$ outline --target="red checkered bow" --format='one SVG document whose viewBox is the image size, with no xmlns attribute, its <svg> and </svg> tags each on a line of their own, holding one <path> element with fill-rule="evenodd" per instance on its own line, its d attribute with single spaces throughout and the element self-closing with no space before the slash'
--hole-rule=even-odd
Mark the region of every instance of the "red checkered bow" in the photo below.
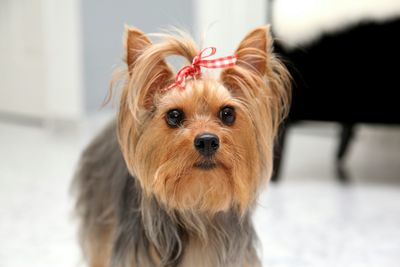
<svg viewBox="0 0 400 267">
<path fill-rule="evenodd" d="M 163 90 L 166 91 L 176 86 L 181 87 L 179 88 L 185 89 L 185 81 L 188 76 L 192 76 L 193 77 L 201 75 L 201 67 L 210 68 L 221 68 L 232 67 L 236 64 L 237 56 L 236 54 L 224 57 L 213 59 L 203 59 L 212 56 L 216 53 L 216 47 L 209 47 L 202 50 L 199 55 L 194 57 L 191 65 L 183 67 L 176 75 L 175 82 Z M 206 53 L 209 49 L 210 51 L 207 55 Z"/>
</svg>

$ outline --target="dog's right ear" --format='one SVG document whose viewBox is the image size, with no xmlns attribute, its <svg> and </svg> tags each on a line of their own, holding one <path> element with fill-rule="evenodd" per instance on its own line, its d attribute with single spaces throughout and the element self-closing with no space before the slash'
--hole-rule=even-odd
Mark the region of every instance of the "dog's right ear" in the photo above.
<svg viewBox="0 0 400 267">
<path fill-rule="evenodd" d="M 128 26 L 125 26 L 125 33 L 124 44 L 126 53 L 125 56 L 125 60 L 127 64 L 130 73 L 136 61 L 145 49 L 151 45 L 151 42 L 146 36 L 143 32 L 136 28 Z"/>
<path fill-rule="evenodd" d="M 143 32 L 136 28 L 126 26 L 125 37 L 125 42 L 126 54 L 125 59 L 130 77 L 134 77 L 136 75 L 141 76 L 135 78 L 136 94 L 135 98 L 139 107 L 143 107 L 149 111 L 153 106 L 153 99 L 157 92 L 159 92 L 170 81 L 173 76 L 172 71 L 164 60 L 157 51 L 153 49 L 152 52 L 145 53 L 155 47 Z M 141 56 L 143 60 L 140 60 Z"/>
</svg>

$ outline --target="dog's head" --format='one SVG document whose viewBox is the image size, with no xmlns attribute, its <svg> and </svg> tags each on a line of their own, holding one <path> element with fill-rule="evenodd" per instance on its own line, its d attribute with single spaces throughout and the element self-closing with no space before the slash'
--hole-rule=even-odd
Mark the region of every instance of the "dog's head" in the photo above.
<svg viewBox="0 0 400 267">
<path fill-rule="evenodd" d="M 167 90 L 163 90 L 175 82 L 175 74 L 166 61 L 167 56 L 182 56 L 190 62 L 199 52 L 191 38 L 183 34 L 171 35 L 164 35 L 161 42 L 154 44 L 140 30 L 133 28 L 127 28 L 125 38 L 127 71 L 126 80 L 121 97 L 118 119 L 118 136 L 122 152 L 129 170 L 138 179 L 145 193 L 149 196 L 154 197 L 169 209 L 182 211 L 193 210 L 211 213 L 227 210 L 233 207 L 242 213 L 248 208 L 257 194 L 260 183 L 270 177 L 272 171 L 273 145 L 278 126 L 288 106 L 290 95 L 290 84 L 288 72 L 272 52 L 272 41 L 268 27 L 261 27 L 253 30 L 243 39 L 236 51 L 237 62 L 234 67 L 224 69 L 218 79 L 203 75 L 195 79 L 186 80 L 185 90 L 177 86 Z"/>
</svg>

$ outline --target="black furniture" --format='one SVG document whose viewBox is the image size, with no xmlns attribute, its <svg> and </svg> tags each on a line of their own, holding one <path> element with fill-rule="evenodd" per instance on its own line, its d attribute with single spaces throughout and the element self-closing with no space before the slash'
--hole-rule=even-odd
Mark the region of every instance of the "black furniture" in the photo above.
<svg viewBox="0 0 400 267">
<path fill-rule="evenodd" d="M 273 181 L 278 181 L 281 160 L 284 147 L 285 135 L 288 127 L 297 122 L 304 121 L 325 121 L 341 123 L 342 128 L 339 145 L 336 156 L 338 176 L 344 182 L 347 178 L 342 167 L 347 148 L 354 134 L 355 125 L 361 123 L 386 124 L 400 124 L 400 100 L 398 96 L 400 92 L 400 18 L 390 20 L 378 23 L 365 21 L 334 33 L 324 35 L 316 41 L 292 50 L 286 48 L 283 43 L 276 42 L 276 52 L 281 55 L 293 78 L 293 96 L 291 110 L 286 124 L 282 128 L 277 143 L 275 154 L 275 167 Z"/>
</svg>

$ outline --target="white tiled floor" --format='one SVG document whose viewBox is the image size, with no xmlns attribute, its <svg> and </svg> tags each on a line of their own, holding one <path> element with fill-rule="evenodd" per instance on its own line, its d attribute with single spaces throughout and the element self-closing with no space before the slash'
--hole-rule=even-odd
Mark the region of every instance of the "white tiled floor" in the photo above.
<svg viewBox="0 0 400 267">
<path fill-rule="evenodd" d="M 264 266 L 273 267 L 331 266 L 340 267 L 400 267 L 400 142 L 398 129 L 374 128 L 361 128 L 359 135 L 350 152 L 348 162 L 353 182 L 345 187 L 334 180 L 332 156 L 336 143 L 334 126 L 323 127 L 316 126 L 295 128 L 289 135 L 282 181 L 279 185 L 270 185 L 267 191 L 261 195 L 255 215 L 255 222 L 263 249 Z M 80 252 L 76 241 L 75 222 L 72 217 L 73 200 L 69 194 L 69 186 L 74 167 L 83 146 L 105 121 L 92 119 L 75 130 L 65 129 L 46 130 L 38 127 L 29 127 L 0 123 L 0 267 L 44 267 L 81 266 Z"/>
</svg>

